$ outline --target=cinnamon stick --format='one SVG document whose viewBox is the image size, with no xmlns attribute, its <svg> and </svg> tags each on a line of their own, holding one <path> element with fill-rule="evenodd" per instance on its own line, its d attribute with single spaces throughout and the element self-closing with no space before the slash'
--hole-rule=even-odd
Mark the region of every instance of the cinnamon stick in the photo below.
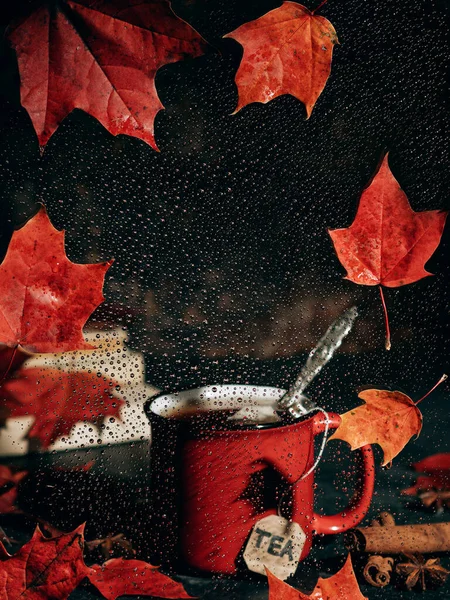
<svg viewBox="0 0 450 600">
<path fill-rule="evenodd" d="M 386 587 L 390 582 L 392 570 L 394 563 L 394 559 L 391 557 L 385 557 L 378 555 L 374 555 L 369 557 L 368 561 L 364 569 L 363 574 L 366 581 L 371 585 L 375 587 Z"/>
<path fill-rule="evenodd" d="M 376 554 L 423 554 L 450 551 L 450 522 L 445 523 L 423 524 L 396 526 L 385 526 L 358 528 L 351 530 L 345 534 L 344 541 L 347 548 L 351 551 L 364 552 Z"/>
</svg>

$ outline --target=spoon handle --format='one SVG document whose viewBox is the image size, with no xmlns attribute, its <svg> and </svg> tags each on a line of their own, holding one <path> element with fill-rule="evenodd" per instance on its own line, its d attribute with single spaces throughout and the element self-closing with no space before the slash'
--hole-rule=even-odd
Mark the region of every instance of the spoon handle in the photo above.
<svg viewBox="0 0 450 600">
<path fill-rule="evenodd" d="M 303 392 L 318 374 L 321 370 L 330 360 L 335 352 L 341 345 L 344 339 L 351 330 L 358 315 L 356 305 L 347 310 L 331 324 L 316 346 L 310 353 L 306 362 L 296 380 L 278 402 L 280 408 L 285 409 L 291 409 L 296 411 L 296 416 L 299 414 L 305 414 L 315 408 L 315 404 L 303 395 Z"/>
</svg>

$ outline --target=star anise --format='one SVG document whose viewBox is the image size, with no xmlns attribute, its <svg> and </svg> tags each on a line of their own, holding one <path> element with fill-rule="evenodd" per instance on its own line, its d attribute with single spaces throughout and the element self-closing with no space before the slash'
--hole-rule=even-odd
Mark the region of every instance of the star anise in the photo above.
<svg viewBox="0 0 450 600">
<path fill-rule="evenodd" d="M 423 591 L 429 587 L 438 587 L 444 584 L 450 571 L 441 566 L 439 558 L 430 558 L 425 560 L 423 556 L 416 554 L 417 555 L 405 554 L 406 561 L 396 564 L 396 573 L 409 591 L 419 584 Z"/>
<path fill-rule="evenodd" d="M 431 489 L 418 493 L 418 495 L 423 505 L 427 508 L 434 506 L 438 514 L 442 513 L 445 507 L 450 509 L 450 490 L 442 490 Z"/>
</svg>

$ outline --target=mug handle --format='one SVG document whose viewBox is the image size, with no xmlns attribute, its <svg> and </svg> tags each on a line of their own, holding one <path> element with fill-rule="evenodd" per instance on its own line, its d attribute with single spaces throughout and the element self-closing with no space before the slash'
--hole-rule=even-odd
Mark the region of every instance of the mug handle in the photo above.
<svg viewBox="0 0 450 600">
<path fill-rule="evenodd" d="M 335 534 L 343 532 L 356 526 L 365 516 L 370 506 L 374 489 L 375 475 L 375 468 L 373 452 L 371 445 L 365 445 L 359 449 L 363 460 L 361 477 L 359 486 L 350 502 L 348 507 L 339 513 L 332 515 L 326 515 L 313 514 L 313 527 L 316 534 Z M 317 413 L 313 418 L 313 435 L 315 436 L 325 431 L 326 425 L 326 421 L 325 416 L 321 413 Z M 341 419 L 339 415 L 335 413 L 328 413 L 330 429 L 336 429 L 341 424 Z M 294 507 L 299 504 L 294 501 Z M 295 522 L 295 513 L 292 518 Z"/>
</svg>

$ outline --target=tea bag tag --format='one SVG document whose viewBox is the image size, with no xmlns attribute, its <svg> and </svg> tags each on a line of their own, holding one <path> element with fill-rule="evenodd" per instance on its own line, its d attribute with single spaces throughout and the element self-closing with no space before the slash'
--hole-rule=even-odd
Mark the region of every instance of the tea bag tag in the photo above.
<svg viewBox="0 0 450 600">
<path fill-rule="evenodd" d="M 258 521 L 253 528 L 243 554 L 244 560 L 249 570 L 264 575 L 266 566 L 278 579 L 284 580 L 295 573 L 302 550 L 306 540 L 306 535 L 300 525 L 277 515 L 271 515 Z"/>
</svg>

